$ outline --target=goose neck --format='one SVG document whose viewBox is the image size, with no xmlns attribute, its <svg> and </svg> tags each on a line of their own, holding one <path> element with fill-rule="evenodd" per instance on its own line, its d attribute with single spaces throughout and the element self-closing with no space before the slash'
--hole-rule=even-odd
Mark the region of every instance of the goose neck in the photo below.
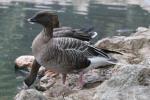
<svg viewBox="0 0 150 100">
<path fill-rule="evenodd" d="M 53 28 L 51 27 L 44 27 L 43 32 L 44 30 L 44 35 L 47 37 L 52 38 L 53 36 Z"/>
</svg>

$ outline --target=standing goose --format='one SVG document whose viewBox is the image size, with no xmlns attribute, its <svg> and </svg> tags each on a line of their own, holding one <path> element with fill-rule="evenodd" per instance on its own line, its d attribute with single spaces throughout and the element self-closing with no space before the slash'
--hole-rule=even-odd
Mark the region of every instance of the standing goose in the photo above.
<svg viewBox="0 0 150 100">
<path fill-rule="evenodd" d="M 48 13 L 42 12 L 37 14 L 30 19 L 29 20 L 30 22 L 34 22 L 40 24 L 44 27 L 42 32 L 39 33 L 33 41 L 32 46 L 32 51 L 33 55 L 35 58 L 32 69 L 29 76 L 24 80 L 25 84 L 29 87 L 34 81 L 36 77 L 40 66 L 42 66 L 47 67 L 56 72 L 58 72 L 62 74 L 63 83 L 65 83 L 67 73 L 68 74 L 69 73 L 80 72 L 79 83 L 80 81 L 80 87 L 84 86 L 83 85 L 82 77 L 83 73 L 92 68 L 96 68 L 100 66 L 112 65 L 113 64 L 116 62 L 116 59 L 112 58 L 111 56 L 107 55 L 107 52 L 111 52 L 108 50 L 104 50 L 98 49 L 89 44 L 88 42 L 80 40 L 75 38 L 65 37 L 54 37 L 53 30 L 56 24 L 54 20 L 58 18 L 57 15 L 47 12 Z"/>
</svg>

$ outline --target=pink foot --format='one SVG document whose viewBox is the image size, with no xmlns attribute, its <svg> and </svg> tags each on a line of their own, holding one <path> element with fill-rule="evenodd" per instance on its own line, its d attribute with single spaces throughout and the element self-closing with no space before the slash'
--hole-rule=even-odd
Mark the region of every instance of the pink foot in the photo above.
<svg viewBox="0 0 150 100">
<path fill-rule="evenodd" d="M 84 74 L 85 73 L 81 72 L 79 77 L 78 84 L 78 88 L 81 89 L 82 89 L 85 83 L 83 80 L 83 76 Z"/>
<path fill-rule="evenodd" d="M 62 83 L 65 85 L 67 74 L 62 74 Z"/>
</svg>

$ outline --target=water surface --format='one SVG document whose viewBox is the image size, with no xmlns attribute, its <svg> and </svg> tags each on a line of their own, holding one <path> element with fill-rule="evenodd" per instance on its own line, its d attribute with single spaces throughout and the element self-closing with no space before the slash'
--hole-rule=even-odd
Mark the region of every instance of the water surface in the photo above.
<svg viewBox="0 0 150 100">
<path fill-rule="evenodd" d="M 14 72 L 14 62 L 15 58 L 21 55 L 27 54 L 31 54 L 31 44 L 33 39 L 42 28 L 41 26 L 37 25 L 32 25 L 27 22 L 26 19 L 30 17 L 35 13 L 42 10 L 49 10 L 58 14 L 60 19 L 61 25 L 70 26 L 77 28 L 83 27 L 94 26 L 96 31 L 99 33 L 97 38 L 93 41 L 97 41 L 97 40 L 108 36 L 108 37 L 116 35 L 123 35 L 127 36 L 128 35 L 132 32 L 134 32 L 137 27 L 140 26 L 148 27 L 150 24 L 150 14 L 145 10 L 139 6 L 137 5 L 128 5 L 127 3 L 125 6 L 123 1 L 121 5 L 121 3 L 116 5 L 115 4 L 111 5 L 111 2 L 107 4 L 108 3 L 104 4 L 103 2 L 98 2 L 104 0 L 73 0 L 53 0 L 45 3 L 40 0 L 36 0 L 40 2 L 33 3 L 35 2 L 28 2 L 32 0 L 22 0 L 25 2 L 21 2 L 21 0 L 7 0 L 9 1 L 5 2 L 0 1 L 0 57 L 0 100 L 12 100 L 12 99 L 17 92 L 17 86 L 22 83 L 22 79 L 16 79 Z"/>
</svg>

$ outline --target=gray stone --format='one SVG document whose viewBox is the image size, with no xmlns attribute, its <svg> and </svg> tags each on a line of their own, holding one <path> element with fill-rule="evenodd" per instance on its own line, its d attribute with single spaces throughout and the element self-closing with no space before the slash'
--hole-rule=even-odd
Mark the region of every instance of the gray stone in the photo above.
<svg viewBox="0 0 150 100">
<path fill-rule="evenodd" d="M 23 90 L 18 93 L 15 98 L 15 100 L 48 100 L 42 93 L 34 89 L 26 89 L 28 90 Z"/>
<path fill-rule="evenodd" d="M 149 100 L 150 96 L 150 78 L 149 74 L 150 70 L 150 68 L 145 67 L 138 65 L 125 65 L 127 66 L 122 66 L 115 74 L 113 77 L 106 81 L 98 87 L 97 87 L 95 95 L 93 99 L 96 100 Z"/>
</svg>

